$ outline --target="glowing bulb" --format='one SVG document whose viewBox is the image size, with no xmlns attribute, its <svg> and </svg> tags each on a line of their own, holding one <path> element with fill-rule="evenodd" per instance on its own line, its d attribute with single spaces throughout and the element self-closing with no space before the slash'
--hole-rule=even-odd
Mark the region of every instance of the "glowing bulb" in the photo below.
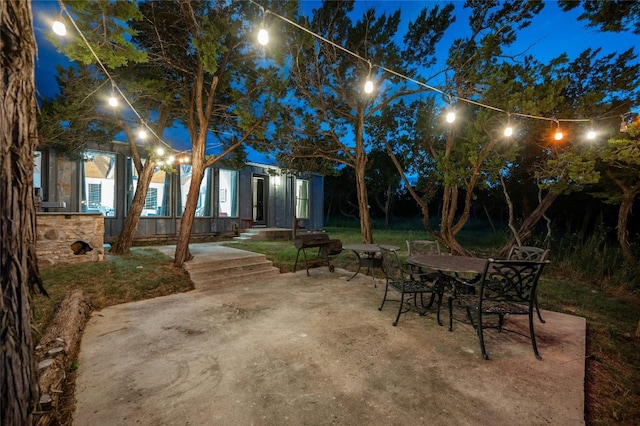
<svg viewBox="0 0 640 426">
<path fill-rule="evenodd" d="M 269 35 L 267 30 L 263 28 L 261 28 L 258 33 L 258 41 L 260 44 L 264 46 L 264 45 L 268 44 L 269 40 Z"/>
<path fill-rule="evenodd" d="M 148 137 L 147 133 L 144 129 L 140 129 L 142 130 L 139 130 L 138 135 L 139 138 L 144 140 L 145 139 Z"/>
<path fill-rule="evenodd" d="M 451 111 L 449 111 L 446 116 L 446 120 L 448 123 L 452 123 L 455 121 L 456 117 L 456 116 L 455 112 Z"/>
<path fill-rule="evenodd" d="M 595 139 L 596 135 L 595 131 L 591 130 L 589 132 L 588 130 L 587 137 L 590 141 L 591 140 Z"/>
<path fill-rule="evenodd" d="M 118 105 L 118 101 L 116 97 L 112 95 L 109 99 L 108 102 L 110 106 L 115 107 Z"/>
<path fill-rule="evenodd" d="M 555 140 L 557 140 L 558 141 L 563 139 L 563 134 L 561 130 L 559 128 L 554 135 Z"/>
<path fill-rule="evenodd" d="M 369 94 L 373 92 L 374 86 L 372 81 L 371 80 L 367 80 L 365 84 L 364 89 L 365 93 Z"/>
<path fill-rule="evenodd" d="M 167 160 L 168 165 L 169 164 L 171 164 L 175 161 L 175 157 L 173 156 L 169 156 Z"/>
<path fill-rule="evenodd" d="M 158 147 L 156 150 L 157 155 L 161 155 L 160 156 L 164 154 L 164 151 L 162 147 Z"/>
<path fill-rule="evenodd" d="M 512 136 L 513 132 L 513 128 L 511 126 L 507 126 L 504 130 L 504 134 L 507 138 L 508 137 Z"/>
<path fill-rule="evenodd" d="M 62 22 L 58 20 L 54 21 L 52 25 L 52 29 L 54 33 L 60 36 L 65 36 L 67 33 L 65 24 Z"/>
</svg>

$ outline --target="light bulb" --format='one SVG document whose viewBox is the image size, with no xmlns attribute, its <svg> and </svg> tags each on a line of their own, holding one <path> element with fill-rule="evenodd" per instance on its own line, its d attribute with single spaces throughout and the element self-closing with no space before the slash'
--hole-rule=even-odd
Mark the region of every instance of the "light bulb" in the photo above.
<svg viewBox="0 0 640 426">
<path fill-rule="evenodd" d="M 369 94 L 373 92 L 374 86 L 372 81 L 368 79 L 365 84 L 364 89 L 365 93 Z"/>
<path fill-rule="evenodd" d="M 110 106 L 115 107 L 118 105 L 118 101 L 116 97 L 112 95 L 109 99 L 108 102 Z"/>
<path fill-rule="evenodd" d="M 504 134 L 507 138 L 508 137 L 512 136 L 513 132 L 513 128 L 509 125 L 504 130 Z"/>
<path fill-rule="evenodd" d="M 172 154 L 172 156 L 169 156 L 167 160 L 168 165 L 169 164 L 172 164 L 175 160 L 175 158 Z"/>
<path fill-rule="evenodd" d="M 449 111 L 446 116 L 446 120 L 448 123 L 452 123 L 455 121 L 456 117 L 456 116 L 455 112 L 451 111 Z"/>
<path fill-rule="evenodd" d="M 157 155 L 161 155 L 160 156 L 164 154 L 164 151 L 162 147 L 158 147 L 156 150 Z"/>
<path fill-rule="evenodd" d="M 268 44 L 269 40 L 269 35 L 267 30 L 263 28 L 261 28 L 258 33 L 258 42 L 262 45 L 264 45 Z"/>
<path fill-rule="evenodd" d="M 60 36 L 65 36 L 67 33 L 65 24 L 62 22 L 58 20 L 54 21 L 52 25 L 52 29 L 54 33 Z"/>
<path fill-rule="evenodd" d="M 147 133 L 144 129 L 140 129 L 142 130 L 139 130 L 138 135 L 139 138 L 144 140 L 145 139 L 147 138 Z"/>
<path fill-rule="evenodd" d="M 561 130 L 559 128 L 554 135 L 555 140 L 557 140 L 558 141 L 563 139 L 563 134 Z"/>
</svg>

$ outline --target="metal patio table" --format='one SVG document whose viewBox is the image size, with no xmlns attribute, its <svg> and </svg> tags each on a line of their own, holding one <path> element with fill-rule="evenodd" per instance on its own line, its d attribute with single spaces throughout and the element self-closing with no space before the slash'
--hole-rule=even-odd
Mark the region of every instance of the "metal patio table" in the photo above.
<svg viewBox="0 0 640 426">
<path fill-rule="evenodd" d="M 349 281 L 359 274 L 361 268 L 367 268 L 368 274 L 371 275 L 374 286 L 377 286 L 373 272 L 374 268 L 382 269 L 382 258 L 380 249 L 378 244 L 350 244 L 342 246 L 344 250 L 350 250 L 354 252 L 358 260 L 358 268 L 354 275 L 346 281 Z M 384 247 L 394 250 L 399 250 L 399 247 L 395 246 L 384 245 Z"/>
</svg>

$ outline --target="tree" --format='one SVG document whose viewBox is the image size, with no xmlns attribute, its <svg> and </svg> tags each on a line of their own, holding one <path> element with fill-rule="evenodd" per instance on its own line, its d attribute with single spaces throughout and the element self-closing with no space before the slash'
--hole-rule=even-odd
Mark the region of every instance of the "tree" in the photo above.
<svg viewBox="0 0 640 426">
<path fill-rule="evenodd" d="M 37 142 L 34 60 L 36 45 L 33 31 L 31 3 L 22 1 L 2 1 L 0 5 L 0 133 L 0 254 L 2 269 L 0 285 L 0 424 L 8 426 L 30 425 L 38 399 L 38 379 L 31 328 L 32 310 L 32 293 L 37 289 L 44 294 L 36 257 L 36 237 L 35 232 L 36 218 L 33 183 L 34 153 Z"/>
<path fill-rule="evenodd" d="M 399 10 L 390 15 L 377 15 L 374 9 L 365 10 L 360 21 L 353 22 L 350 15 L 354 9 L 354 1 L 324 1 L 319 9 L 314 10 L 312 20 L 302 19 L 302 25 L 325 39 L 321 40 L 294 29 L 296 42 L 287 47 L 291 59 L 290 76 L 299 103 L 296 112 L 295 129 L 279 148 L 279 162 L 290 168 L 299 168 L 300 164 L 309 165 L 308 159 L 315 159 L 324 167 L 327 162 L 352 168 L 355 173 L 355 183 L 363 242 L 372 243 L 372 236 L 367 187 L 365 178 L 369 152 L 375 142 L 367 133 L 368 121 L 398 99 L 425 90 L 421 87 L 410 89 L 396 73 L 410 74 L 420 67 L 428 67 L 435 63 L 435 47 L 449 24 L 453 21 L 452 6 L 425 8 L 410 25 L 404 37 L 405 49 L 396 44 L 400 14 Z M 367 76 L 373 80 L 375 92 L 367 95 L 363 90 Z M 344 51 L 356 53 L 358 58 Z"/>
<path fill-rule="evenodd" d="M 243 153 L 235 151 L 247 143 L 259 145 L 269 138 L 268 123 L 279 121 L 278 115 L 282 108 L 279 100 L 285 86 L 277 68 L 272 64 L 281 60 L 276 54 L 266 59 L 256 45 L 256 28 L 246 24 L 258 20 L 260 9 L 248 2 L 151 1 L 139 4 L 144 20 L 132 24 L 137 33 L 133 40 L 149 55 L 149 66 L 161 72 L 172 85 L 171 95 L 179 104 L 178 120 L 187 130 L 191 143 L 191 181 L 176 246 L 175 265 L 180 266 L 190 258 L 189 241 L 199 195 L 199 190 L 206 168 L 234 154 L 235 159 L 243 159 Z M 219 147 L 213 154 L 206 149 L 211 138 Z M 297 3 L 286 3 L 284 8 L 296 8 Z"/>
<path fill-rule="evenodd" d="M 640 35 L 640 2 L 636 1 L 622 0 L 610 0 L 606 1 L 594 0 L 559 0 L 559 6 L 564 11 L 568 11 L 581 6 L 583 10 L 582 14 L 577 18 L 583 20 L 588 20 L 591 27 L 596 27 L 603 31 L 619 32 L 626 31 L 633 31 L 633 33 Z"/>
<path fill-rule="evenodd" d="M 148 66 L 147 53 L 134 42 L 136 34 L 134 22 L 143 18 L 135 2 L 75 2 L 70 4 L 68 9 L 75 17 L 74 21 L 82 33 L 82 37 L 76 37 L 71 41 L 49 38 L 68 58 L 78 62 L 68 69 L 59 68 L 57 78 L 61 94 L 52 100 L 44 100 L 40 118 L 40 128 L 44 136 L 43 146 L 52 145 L 71 156 L 77 156 L 80 151 L 85 149 L 88 141 L 96 143 L 109 142 L 119 133 L 123 133 L 129 145 L 129 151 L 138 176 L 136 188 L 121 231 L 111 248 L 112 254 L 125 254 L 131 249 L 152 177 L 161 160 L 155 151 L 155 143 L 148 143 L 145 162 L 136 141 L 135 128 L 141 126 L 145 130 L 151 130 L 153 140 L 161 139 L 165 128 L 174 122 L 177 103 L 171 96 L 172 91 L 165 71 Z M 127 95 L 127 100 L 137 108 L 134 112 L 125 106 L 113 109 L 104 106 L 110 88 L 113 92 L 114 84 Z M 163 168 L 171 172 L 171 165 L 165 162 Z"/>
<path fill-rule="evenodd" d="M 594 194 L 610 203 L 619 204 L 619 209 L 617 227 L 617 237 L 623 254 L 628 264 L 633 268 L 639 269 L 638 261 L 631 248 L 628 235 L 628 219 L 631 213 L 634 201 L 640 192 L 640 124 L 633 123 L 629 125 L 626 135 L 620 135 L 609 140 L 605 147 L 599 152 L 596 158 L 603 170 L 601 185 L 605 189 Z"/>
</svg>

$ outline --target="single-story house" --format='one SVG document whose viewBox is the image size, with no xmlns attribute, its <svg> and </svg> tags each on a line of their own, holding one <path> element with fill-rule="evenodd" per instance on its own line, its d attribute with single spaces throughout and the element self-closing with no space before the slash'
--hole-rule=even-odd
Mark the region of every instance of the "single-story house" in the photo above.
<svg viewBox="0 0 640 426">
<path fill-rule="evenodd" d="M 321 229 L 323 225 L 323 176 L 313 173 L 297 175 L 270 165 L 247 163 L 242 170 L 226 169 L 215 165 L 207 169 L 201 186 L 196 214 L 192 230 L 192 238 L 231 234 L 247 227 L 291 228 Z M 137 183 L 137 174 L 129 153 L 129 144 L 113 142 L 109 144 L 89 147 L 78 159 L 72 160 L 50 149 L 37 152 L 34 179 L 36 195 L 42 212 L 102 214 L 104 218 L 104 242 L 113 242 L 122 229 Z M 155 171 L 147 196 L 135 240 L 172 239 L 177 235 L 191 179 L 191 164 L 175 162 L 176 172 L 169 173 L 159 168 Z"/>
</svg>

